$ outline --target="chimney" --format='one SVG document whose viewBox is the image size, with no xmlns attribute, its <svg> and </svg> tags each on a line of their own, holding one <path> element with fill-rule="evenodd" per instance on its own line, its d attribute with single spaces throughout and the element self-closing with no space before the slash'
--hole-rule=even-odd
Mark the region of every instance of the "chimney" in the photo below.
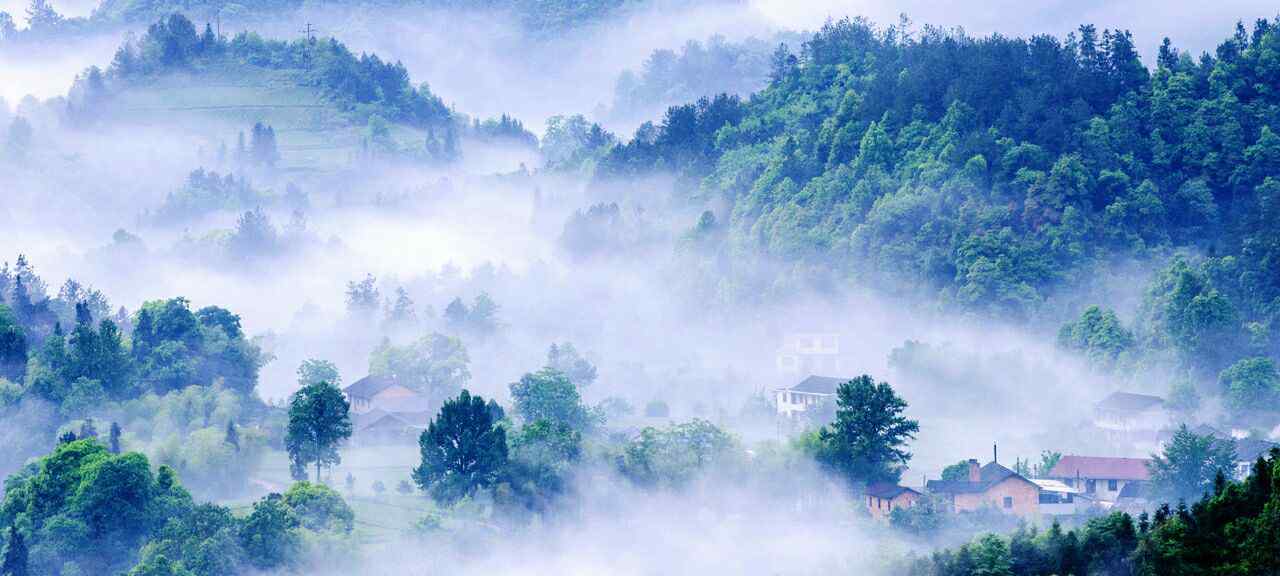
<svg viewBox="0 0 1280 576">
<path fill-rule="evenodd" d="M 968 462 L 968 480 L 975 483 L 980 482 L 980 467 L 977 459 L 970 459 Z"/>
<path fill-rule="evenodd" d="M 998 447 L 997 443 L 993 443 L 993 462 L 998 463 Z"/>
</svg>

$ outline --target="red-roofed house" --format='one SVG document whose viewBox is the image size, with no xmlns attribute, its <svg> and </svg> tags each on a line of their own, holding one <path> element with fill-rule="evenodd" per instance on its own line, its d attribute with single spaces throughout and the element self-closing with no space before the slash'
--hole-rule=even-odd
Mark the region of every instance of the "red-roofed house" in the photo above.
<svg viewBox="0 0 1280 576">
<path fill-rule="evenodd" d="M 1146 483 L 1149 479 L 1148 459 L 1134 458 L 1100 457 L 1066 455 L 1062 457 L 1054 467 L 1046 474 L 1047 478 L 1061 481 L 1071 487 L 1077 488 L 1090 498 L 1111 502 L 1115 502 L 1126 485 Z"/>
</svg>

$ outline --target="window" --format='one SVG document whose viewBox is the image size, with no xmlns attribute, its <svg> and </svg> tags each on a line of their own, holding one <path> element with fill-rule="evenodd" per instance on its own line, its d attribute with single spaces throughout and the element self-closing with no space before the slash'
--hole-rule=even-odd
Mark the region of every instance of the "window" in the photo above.
<svg viewBox="0 0 1280 576">
<path fill-rule="evenodd" d="M 1118 481 L 1114 479 L 1110 479 L 1108 482 L 1108 490 L 1114 492 L 1118 490 Z"/>
<path fill-rule="evenodd" d="M 1013 506 L 1013 498 L 1008 496 L 1003 498 L 1003 507 L 1006 509 L 1011 509 Z"/>
<path fill-rule="evenodd" d="M 1096 480 L 1091 479 L 1086 481 L 1086 493 L 1096 493 Z"/>
<path fill-rule="evenodd" d="M 1074 487 L 1075 483 L 1074 479 L 1069 478 L 1065 480 L 1065 484 L 1069 487 Z"/>
</svg>

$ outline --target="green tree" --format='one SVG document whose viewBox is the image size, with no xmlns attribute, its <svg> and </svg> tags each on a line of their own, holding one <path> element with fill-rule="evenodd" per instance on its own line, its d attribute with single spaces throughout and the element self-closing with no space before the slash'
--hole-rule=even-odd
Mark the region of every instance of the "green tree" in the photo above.
<svg viewBox="0 0 1280 576">
<path fill-rule="evenodd" d="M 195 576 L 192 572 L 186 569 L 179 564 L 176 564 L 163 555 L 157 555 L 146 559 L 129 571 L 128 576 Z"/>
<path fill-rule="evenodd" d="M 543 420 L 554 423 L 566 425 L 577 431 L 588 431 L 594 423 L 592 415 L 582 403 L 580 393 L 572 381 L 563 373 L 551 368 L 545 368 L 537 372 L 526 374 L 517 382 L 511 384 L 510 389 L 516 413 L 526 424 Z"/>
<path fill-rule="evenodd" d="M 350 533 L 354 525 L 354 513 L 346 502 L 337 492 L 325 485 L 303 481 L 294 484 L 284 495 L 284 501 L 297 517 L 301 526 L 317 532 L 328 531 L 343 533 Z"/>
<path fill-rule="evenodd" d="M 663 428 L 646 427 L 635 437 L 628 441 L 617 463 L 620 472 L 632 482 L 645 487 L 681 487 L 710 466 L 719 463 L 723 463 L 734 454 L 736 439 L 708 421 L 697 419 Z"/>
<path fill-rule="evenodd" d="M 427 395 L 434 401 L 439 402 L 461 390 L 470 381 L 469 356 L 465 346 L 459 338 L 433 332 L 406 346 L 397 346 L 385 341 L 373 351 L 370 357 L 369 370 L 371 374 L 396 376 L 397 381 L 412 389 Z"/>
<path fill-rule="evenodd" d="M 416 484 L 438 502 L 450 504 L 495 484 L 507 464 L 508 450 L 505 429 L 495 424 L 483 398 L 463 390 L 457 398 L 446 402 L 437 416 L 419 438 L 421 462 L 412 475 Z"/>
<path fill-rule="evenodd" d="M 242 449 L 241 448 L 238 428 L 233 420 L 228 420 L 228 421 L 224 435 L 224 443 L 233 447 L 237 453 Z"/>
<path fill-rule="evenodd" d="M 903 416 L 907 403 L 896 395 L 887 382 L 875 382 L 868 374 L 839 385 L 836 396 L 836 421 L 820 430 L 820 443 L 816 457 L 825 467 L 838 473 L 850 481 L 860 483 L 897 482 L 911 455 L 905 448 L 906 443 L 914 438 L 919 429 L 918 423 Z"/>
<path fill-rule="evenodd" d="M 498 312 L 500 307 L 490 296 L 487 292 L 482 291 L 476 296 L 470 309 L 468 320 L 470 328 L 481 335 L 486 335 L 495 331 L 499 326 Z"/>
<path fill-rule="evenodd" d="M 283 496 L 274 493 L 253 504 L 252 512 L 243 521 L 238 532 L 238 540 L 250 564 L 262 570 L 272 570 L 286 565 L 294 559 L 302 544 L 297 529 L 302 524 L 297 516 L 286 503 Z"/>
<path fill-rule="evenodd" d="M 24 329 L 18 322 L 16 317 L 8 306 L 0 302 L 0 377 L 7 377 L 11 379 L 20 379 L 25 372 L 27 360 L 27 341 Z M 3 296 L 3 289 L 0 287 L 0 296 Z"/>
<path fill-rule="evenodd" d="M 1134 345 L 1134 335 L 1123 326 L 1114 312 L 1110 310 L 1104 310 L 1097 306 L 1091 306 L 1074 322 L 1064 325 L 1059 332 L 1058 341 L 1060 347 L 1084 354 L 1095 365 L 1104 369 L 1112 369 Z"/>
<path fill-rule="evenodd" d="M 22 534 L 11 524 L 7 532 L 6 544 L 0 558 L 0 576 L 28 576 L 28 559 L 29 553 Z"/>
<path fill-rule="evenodd" d="M 980 538 L 973 546 L 973 558 L 974 564 L 972 570 L 968 573 L 974 576 L 1014 576 L 1011 567 L 1010 551 L 1007 543 L 999 536 L 989 534 Z"/>
<path fill-rule="evenodd" d="M 509 448 L 509 462 L 503 478 L 510 488 L 513 499 L 527 510 L 540 511 L 548 509 L 553 501 L 567 491 L 567 477 L 581 457 L 581 433 L 565 424 L 542 420 L 522 426 L 518 432 L 510 437 Z"/>
<path fill-rule="evenodd" d="M 121 444 L 122 430 L 119 424 L 113 421 L 110 425 L 109 430 L 109 435 L 108 446 L 112 454 L 119 454 L 121 451 Z"/>
<path fill-rule="evenodd" d="M 553 343 L 548 350 L 546 366 L 565 374 L 574 385 L 580 388 L 585 388 L 594 382 L 598 376 L 596 367 L 583 357 L 571 343 L 566 342 L 562 344 Z"/>
<path fill-rule="evenodd" d="M 1040 462 L 1034 468 L 1034 473 L 1035 477 L 1042 478 L 1047 477 L 1050 472 L 1059 462 L 1063 456 L 1061 452 L 1047 450 L 1043 450 L 1040 456 Z"/>
<path fill-rule="evenodd" d="M 953 481 L 968 480 L 969 464 L 967 460 L 955 463 L 947 466 L 942 470 L 940 478 L 945 481 Z"/>
<path fill-rule="evenodd" d="M 316 465 L 316 481 L 320 482 L 321 466 L 340 463 L 341 459 L 337 449 L 338 445 L 352 434 L 349 403 L 337 387 L 326 382 L 320 382 L 303 387 L 290 399 L 289 416 L 285 445 L 290 457 L 294 478 L 305 477 L 305 467 L 312 463 Z"/>
<path fill-rule="evenodd" d="M 304 387 L 322 382 L 326 382 L 340 387 L 342 381 L 336 365 L 326 360 L 314 359 L 308 359 L 298 366 L 297 373 L 298 381 L 299 385 Z"/>
<path fill-rule="evenodd" d="M 1240 360 L 1221 372 L 1218 383 L 1223 391 L 1227 407 L 1238 414 L 1252 410 L 1280 409 L 1280 375 L 1274 362 L 1270 358 L 1254 357 Z"/>
<path fill-rule="evenodd" d="M 1153 455 L 1149 465 L 1152 487 L 1158 495 L 1171 499 L 1194 499 L 1212 490 L 1214 476 L 1221 472 L 1229 473 L 1234 469 L 1235 459 L 1234 445 L 1230 441 L 1218 439 L 1210 435 L 1198 435 L 1191 432 L 1184 423 L 1174 434 L 1162 453 Z"/>
</svg>

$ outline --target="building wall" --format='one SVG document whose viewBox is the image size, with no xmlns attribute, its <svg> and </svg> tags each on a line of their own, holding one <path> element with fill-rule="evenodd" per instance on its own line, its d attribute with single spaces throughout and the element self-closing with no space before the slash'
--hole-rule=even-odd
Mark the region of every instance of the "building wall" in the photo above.
<svg viewBox="0 0 1280 576">
<path fill-rule="evenodd" d="M 370 402 L 368 409 L 379 408 L 389 411 L 403 410 L 403 400 L 419 397 L 419 394 L 399 384 L 389 387 L 373 397 Z"/>
<path fill-rule="evenodd" d="M 973 511 L 985 507 L 992 507 L 1001 511 L 1022 516 L 1037 514 L 1039 507 L 1039 488 L 1033 484 L 1016 478 L 1011 477 L 993 486 L 983 493 L 974 493 L 956 494 L 953 501 L 955 511 Z M 1011 506 L 1006 508 L 1004 504 L 1006 497 L 1011 499 Z"/>
<path fill-rule="evenodd" d="M 840 333 L 792 333 L 785 336 L 782 347 L 777 351 L 776 366 L 779 374 L 785 376 L 794 376 L 804 374 L 844 374 L 844 360 L 840 353 Z"/>
<path fill-rule="evenodd" d="M 907 507 L 913 506 L 921 495 L 909 491 L 905 491 L 896 496 L 892 499 L 885 499 L 867 495 L 866 500 L 868 511 L 873 518 L 880 519 L 886 519 L 894 508 Z"/>
<path fill-rule="evenodd" d="M 1096 500 L 1100 500 L 1110 502 L 1115 502 L 1121 492 L 1127 484 L 1135 481 L 1127 480 L 1096 478 L 1090 478 L 1082 476 L 1077 483 L 1077 478 L 1057 478 L 1069 486 L 1077 488 L 1086 495 Z M 1115 480 L 1115 490 L 1110 490 L 1110 480 Z M 1093 490 L 1089 491 L 1090 481 L 1092 481 Z"/>
<path fill-rule="evenodd" d="M 775 400 L 777 408 L 777 412 L 781 415 L 790 416 L 806 411 L 821 402 L 831 395 L 799 393 L 788 390 L 779 390 L 775 392 Z"/>
<path fill-rule="evenodd" d="M 1116 411 L 1101 409 L 1095 410 L 1095 426 L 1103 429 L 1121 431 L 1146 430 L 1162 430 L 1170 426 L 1171 420 L 1168 412 L 1161 408 L 1154 408 L 1141 412 Z"/>
</svg>

